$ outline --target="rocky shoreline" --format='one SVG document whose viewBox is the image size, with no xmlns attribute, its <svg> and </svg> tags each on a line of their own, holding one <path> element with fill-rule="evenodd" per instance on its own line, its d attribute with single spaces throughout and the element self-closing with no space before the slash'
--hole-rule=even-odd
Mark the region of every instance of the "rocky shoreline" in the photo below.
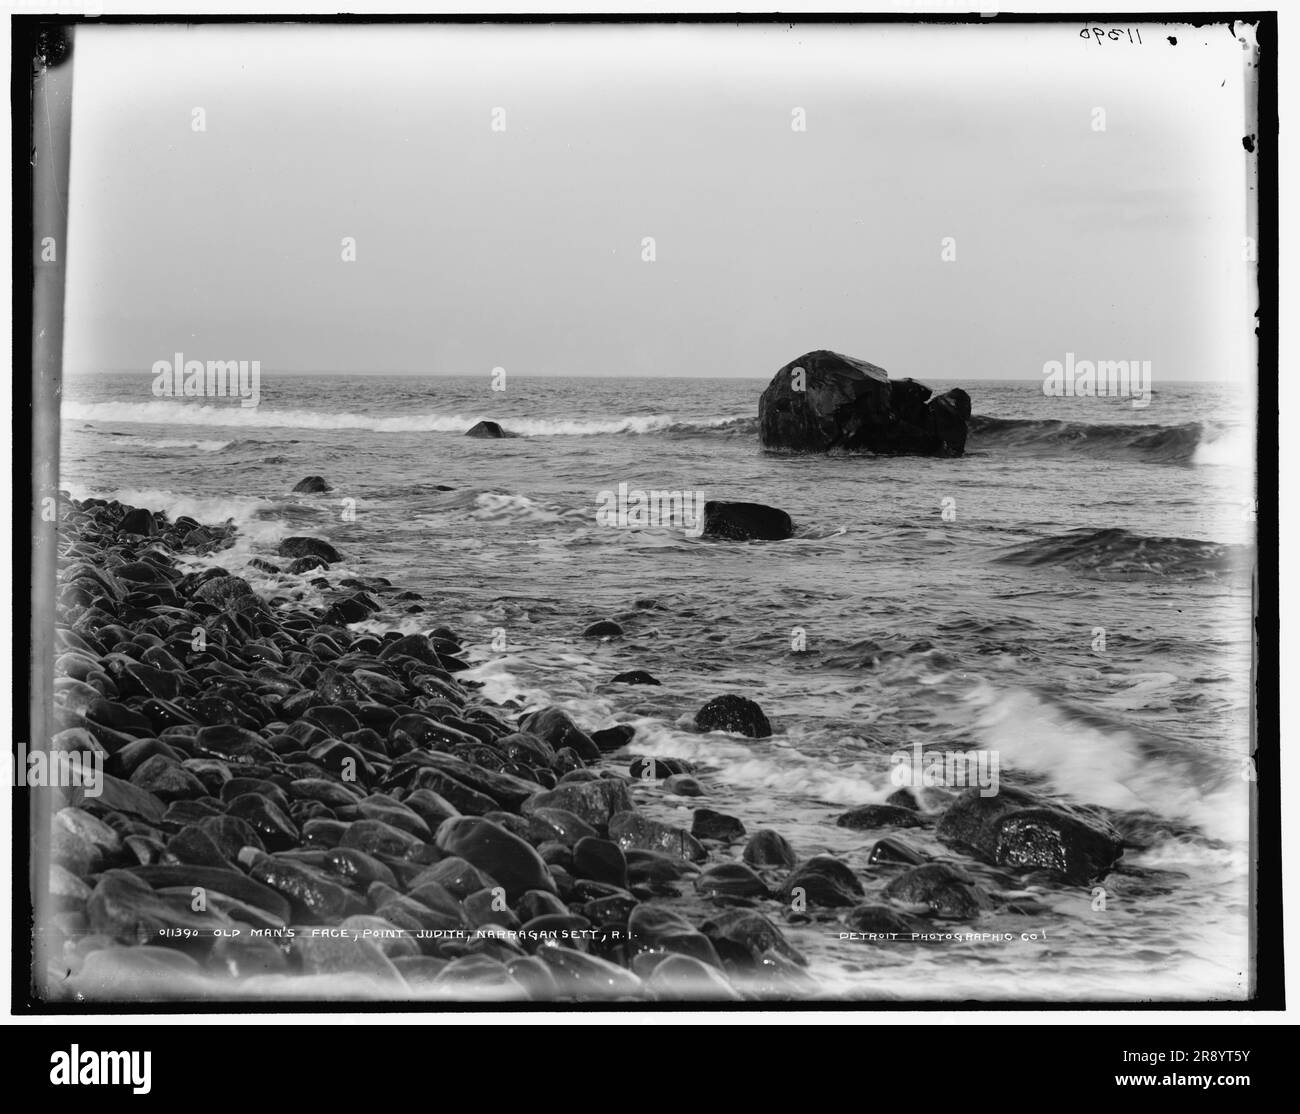
<svg viewBox="0 0 1300 1114">
<path fill-rule="evenodd" d="M 1016 900 L 953 860 L 936 861 L 893 832 L 933 825 L 942 844 L 1003 876 L 1079 887 L 1104 876 L 1122 855 L 1123 840 L 1101 814 L 1054 805 L 1005 786 L 995 797 L 918 787 L 846 813 L 838 823 L 874 838 L 869 876 L 828 855 L 801 856 L 776 830 L 747 830 L 744 819 L 699 807 L 689 830 L 652 819 L 646 807 L 665 795 L 697 796 L 703 788 L 682 761 L 639 755 L 630 724 L 588 733 L 557 707 L 517 711 L 488 703 L 470 679 L 462 638 L 431 618 L 426 634 L 364 633 L 348 625 L 421 607 L 383 578 L 329 578 L 339 554 L 321 538 L 284 538 L 277 562 L 254 557 L 253 567 L 285 577 L 284 594 L 265 598 L 230 570 L 199 563 L 233 544 L 234 530 L 111 502 L 60 497 L 55 701 L 49 750 L 95 755 L 104 768 L 99 790 L 51 788 L 48 876 L 36 875 L 41 996 L 53 999 L 369 998 L 462 1001 L 781 1001 L 825 995 L 788 930 L 811 925 L 827 933 L 938 933 L 976 924 L 989 910 L 1017 911 Z M 765 737 L 773 730 L 757 704 L 731 693 L 709 701 L 696 716 L 696 729 Z M 301 577 L 312 576 L 326 606 L 304 605 Z M 622 684 L 658 683 L 635 669 L 614 679 Z"/>
</svg>

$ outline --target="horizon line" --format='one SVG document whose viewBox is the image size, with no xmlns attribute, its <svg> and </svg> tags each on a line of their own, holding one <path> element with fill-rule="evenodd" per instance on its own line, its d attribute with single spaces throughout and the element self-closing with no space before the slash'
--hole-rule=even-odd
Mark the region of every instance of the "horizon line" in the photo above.
<svg viewBox="0 0 1300 1114">
<path fill-rule="evenodd" d="M 264 374 L 303 377 L 315 376 L 375 378 L 431 378 L 440 379 L 490 377 L 491 371 L 458 372 L 384 371 L 359 371 L 352 369 L 263 369 Z M 585 378 L 676 381 L 681 380 L 738 380 L 769 381 L 776 373 L 757 375 L 711 375 L 707 376 L 642 374 L 630 375 L 590 372 L 520 372 L 509 372 L 510 378 Z M 891 381 L 909 380 L 960 383 L 1028 382 L 1041 384 L 1043 372 L 1037 375 L 1016 376 L 1012 375 L 958 378 L 943 376 L 891 376 Z M 86 378 L 105 375 L 155 375 L 151 369 L 131 368 L 103 368 L 92 370 L 63 371 L 63 378 Z M 1212 378 L 1164 379 L 1166 383 L 1210 383 L 1239 384 L 1241 380 L 1234 378 Z"/>
</svg>

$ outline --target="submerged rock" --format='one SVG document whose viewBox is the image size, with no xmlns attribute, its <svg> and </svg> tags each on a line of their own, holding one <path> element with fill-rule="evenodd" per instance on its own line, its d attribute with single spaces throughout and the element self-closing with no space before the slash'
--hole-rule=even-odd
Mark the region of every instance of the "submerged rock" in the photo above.
<svg viewBox="0 0 1300 1114">
<path fill-rule="evenodd" d="M 499 439 L 519 436 L 503 429 L 497 422 L 488 420 L 481 420 L 469 429 L 464 436 L 476 438 L 482 438 Z"/>
<path fill-rule="evenodd" d="M 616 675 L 612 678 L 610 683 L 615 683 L 633 685 L 643 685 L 660 686 L 661 682 L 646 671 L 637 669 L 623 672 Z"/>
<path fill-rule="evenodd" d="M 291 490 L 295 493 L 323 493 L 332 490 L 330 486 L 321 475 L 312 475 L 302 478 Z"/>
</svg>

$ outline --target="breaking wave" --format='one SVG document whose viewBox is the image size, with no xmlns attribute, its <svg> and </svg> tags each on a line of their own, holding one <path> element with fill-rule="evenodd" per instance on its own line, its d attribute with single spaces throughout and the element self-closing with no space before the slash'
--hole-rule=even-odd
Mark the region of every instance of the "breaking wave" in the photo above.
<svg viewBox="0 0 1300 1114">
<path fill-rule="evenodd" d="M 62 420 L 238 428 L 280 428 L 328 430 L 357 429 L 390 433 L 413 432 L 442 432 L 462 434 L 481 420 L 498 420 L 507 432 L 529 437 L 698 432 L 732 427 L 755 419 L 732 417 L 711 418 L 696 422 L 685 421 L 669 414 L 621 416 L 600 420 L 521 418 L 490 414 L 472 415 L 429 413 L 394 417 L 354 412 L 334 413 L 305 409 L 244 408 L 236 403 L 214 404 L 157 400 L 145 402 L 65 402 L 62 412 Z"/>
<path fill-rule="evenodd" d="M 1094 529 L 1081 528 L 1062 534 L 1039 539 L 1016 546 L 996 559 L 1000 562 L 1025 566 L 1052 566 L 1101 575 L 1105 574 L 1201 577 L 1231 570 L 1242 560 L 1246 547 L 1191 539 L 1151 537 L 1135 534 L 1121 528 Z"/>
<path fill-rule="evenodd" d="M 1147 461 L 1176 464 L 1251 464 L 1252 444 L 1249 428 L 1222 424 L 1193 422 L 1170 426 L 1154 424 L 1097 424 L 1057 420 L 997 418 L 975 415 L 970 418 L 967 451 L 1012 452 L 1029 455 L 1056 455 L 1084 448 L 1093 458 Z"/>
</svg>

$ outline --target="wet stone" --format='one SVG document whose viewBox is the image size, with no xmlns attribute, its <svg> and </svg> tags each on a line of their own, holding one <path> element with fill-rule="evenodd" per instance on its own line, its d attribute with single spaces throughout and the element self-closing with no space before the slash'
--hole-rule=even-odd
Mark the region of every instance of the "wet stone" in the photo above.
<svg viewBox="0 0 1300 1114">
<path fill-rule="evenodd" d="M 909 916 L 890 906 L 878 903 L 866 903 L 850 909 L 844 916 L 843 923 L 849 931 L 861 933 L 910 935 L 915 932 L 928 931 L 924 922 L 915 917 Z"/>
<path fill-rule="evenodd" d="M 778 927 L 757 911 L 732 908 L 714 914 L 700 926 L 700 930 L 713 941 L 724 961 L 729 955 L 750 964 L 760 963 L 768 953 L 775 953 L 800 966 L 806 965 L 806 960 L 785 938 Z"/>
<path fill-rule="evenodd" d="M 301 840 L 298 828 L 279 806 L 272 801 L 255 793 L 248 793 L 236 797 L 229 802 L 228 815 L 245 821 L 256 833 L 269 850 L 283 850 L 296 847 Z"/>
<path fill-rule="evenodd" d="M 626 783 L 618 779 L 604 778 L 592 781 L 562 784 L 554 789 L 536 794 L 524 806 L 525 814 L 539 808 L 558 808 L 575 815 L 599 832 L 606 830 L 611 817 L 617 813 L 632 811 L 635 807 Z"/>
<path fill-rule="evenodd" d="M 763 738 L 772 735 L 770 723 L 760 707 L 754 701 L 741 696 L 729 694 L 714 698 L 706 703 L 695 715 L 695 727 L 702 732 L 721 731 L 741 734 L 754 738 Z"/>
<path fill-rule="evenodd" d="M 671 854 L 659 851 L 632 848 L 624 851 L 628 863 L 629 881 L 633 884 L 661 884 L 673 882 L 685 877 L 691 877 L 698 873 L 698 868 L 691 863 Z"/>
<path fill-rule="evenodd" d="M 797 863 L 797 856 L 788 841 L 778 833 L 770 829 L 760 829 L 754 833 L 746 845 L 742 854 L 744 861 L 755 867 L 779 868 L 792 869 Z"/>
<path fill-rule="evenodd" d="M 609 823 L 609 836 L 625 851 L 633 849 L 662 851 L 690 861 L 700 862 L 707 858 L 707 853 L 697 839 L 685 830 L 647 818 L 636 812 L 623 811 L 613 816 Z"/>
<path fill-rule="evenodd" d="M 403 803 L 423 820 L 432 833 L 443 821 L 461 813 L 453 804 L 430 789 L 418 789 L 410 792 L 402 799 Z"/>
<path fill-rule="evenodd" d="M 580 729 L 566 713 L 556 707 L 548 707 L 531 714 L 520 723 L 520 730 L 536 735 L 556 750 L 567 747 L 573 749 L 577 755 L 585 761 L 597 761 L 602 753 L 590 736 Z"/>
<path fill-rule="evenodd" d="M 508 896 L 514 897 L 530 890 L 545 890 L 554 888 L 553 879 L 537 852 L 526 842 L 493 822 L 473 817 L 460 817 L 445 821 L 436 834 L 436 845 L 445 853 L 462 857 L 489 874 L 505 888 Z"/>
<path fill-rule="evenodd" d="M 611 679 L 611 683 L 634 685 L 645 685 L 658 686 L 662 683 L 644 670 L 630 670 L 616 675 Z"/>
<path fill-rule="evenodd" d="M 798 890 L 808 904 L 829 907 L 850 907 L 858 903 L 864 894 L 861 882 L 851 868 L 831 856 L 813 856 L 788 876 L 781 890 L 781 899 L 789 904 L 796 896 Z"/>
<path fill-rule="evenodd" d="M 178 861 L 184 863 L 194 863 L 220 867 L 229 865 L 223 850 L 207 832 L 197 825 L 188 825 L 167 841 L 166 848 L 167 852 Z"/>
<path fill-rule="evenodd" d="M 362 819 L 351 824 L 340 841 L 340 846 L 355 848 L 368 854 L 404 859 L 412 859 L 422 855 L 427 843 L 417 837 L 382 821 L 373 819 Z"/>
<path fill-rule="evenodd" d="M 439 887 L 458 900 L 484 889 L 498 888 L 496 880 L 462 857 L 452 855 L 422 870 L 413 883 L 412 892 L 430 883 Z"/>
<path fill-rule="evenodd" d="M 337 976 L 352 975 L 364 978 L 367 984 L 396 989 L 406 987 L 400 974 L 380 948 L 372 941 L 355 938 L 351 936 L 313 935 L 311 927 L 296 931 L 291 944 L 291 956 L 304 974 Z"/>
<path fill-rule="evenodd" d="M 751 898 L 761 898 L 769 896 L 768 887 L 752 868 L 743 863 L 728 862 L 708 866 L 695 880 L 695 886 L 698 892 L 706 895 Z"/>
<path fill-rule="evenodd" d="M 742 822 L 734 817 L 708 809 L 696 809 L 693 815 L 691 834 L 698 839 L 708 839 L 729 843 L 743 837 L 746 831 Z"/>
<path fill-rule="evenodd" d="M 207 796 L 207 789 L 201 781 L 175 760 L 160 754 L 156 754 L 142 762 L 131 775 L 130 783 L 166 802 Z"/>
<path fill-rule="evenodd" d="M 926 862 L 926 857 L 912 845 L 898 837 L 888 836 L 878 840 L 873 846 L 868 858 L 871 864 L 898 864 L 919 865 Z"/>
<path fill-rule="evenodd" d="M 889 883 L 883 891 L 883 896 L 903 903 L 928 906 L 937 916 L 964 920 L 976 917 L 991 904 L 986 894 L 976 885 L 972 883 L 969 876 L 945 864 L 932 863 L 913 868 Z"/>
<path fill-rule="evenodd" d="M 533 809 L 529 815 L 529 839 L 536 844 L 548 841 L 556 841 L 571 847 L 581 839 L 599 836 L 597 830 L 572 812 L 558 808 L 539 807 Z"/>
<path fill-rule="evenodd" d="M 281 894 L 293 904 L 294 908 L 314 923 L 324 924 L 337 923 L 347 916 L 368 911 L 362 899 L 337 881 L 332 881 L 324 875 L 290 859 L 267 855 L 261 857 L 252 867 L 248 876 Z"/>
<path fill-rule="evenodd" d="M 836 821 L 837 826 L 858 830 L 892 827 L 910 828 L 923 826 L 925 820 L 912 809 L 887 804 L 868 804 L 853 809 L 839 816 Z"/>
<path fill-rule="evenodd" d="M 573 862 L 571 870 L 575 877 L 605 882 L 621 887 L 627 886 L 627 863 L 623 851 L 616 843 L 594 837 L 583 837 L 576 842 L 573 849 Z"/>
</svg>

